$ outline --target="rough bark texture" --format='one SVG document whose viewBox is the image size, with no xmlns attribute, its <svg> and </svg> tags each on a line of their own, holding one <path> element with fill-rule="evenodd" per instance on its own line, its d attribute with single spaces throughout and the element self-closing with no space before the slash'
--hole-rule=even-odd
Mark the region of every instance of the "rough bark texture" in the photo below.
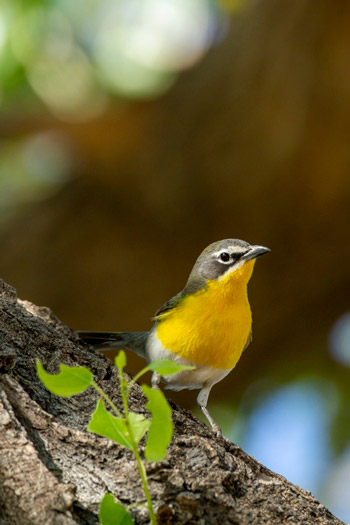
<svg viewBox="0 0 350 525">
<path fill-rule="evenodd" d="M 99 502 L 106 491 L 110 491 L 124 504 L 144 501 L 135 463 L 129 451 L 102 438 L 86 432 L 85 428 L 96 402 L 96 394 L 89 390 L 82 394 L 68 399 L 55 396 L 48 392 L 38 379 L 35 370 L 35 359 L 39 357 L 48 371 L 57 373 L 59 363 L 87 366 L 94 374 L 96 380 L 120 407 L 121 401 L 118 392 L 118 378 L 112 363 L 103 356 L 80 344 L 75 334 L 58 320 L 47 308 L 37 307 L 25 301 L 18 300 L 14 289 L 0 281 L 0 524 L 63 524 L 94 524 L 98 522 L 97 514 Z M 341 524 L 338 520 L 308 492 L 294 485 L 269 470 L 224 438 L 215 438 L 210 430 L 184 409 L 173 406 L 175 433 L 165 461 L 147 466 L 151 490 L 160 523 L 230 523 L 234 524 L 289 523 Z M 143 395 L 137 384 L 131 394 L 131 409 L 146 414 Z M 141 506 L 132 511 L 136 523 L 147 523 L 147 512 Z"/>
</svg>

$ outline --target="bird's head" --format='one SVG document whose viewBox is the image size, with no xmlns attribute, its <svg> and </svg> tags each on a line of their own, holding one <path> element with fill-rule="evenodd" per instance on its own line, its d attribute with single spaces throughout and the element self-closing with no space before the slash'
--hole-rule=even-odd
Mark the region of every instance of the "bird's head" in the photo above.
<svg viewBox="0 0 350 525">
<path fill-rule="evenodd" d="M 225 280 L 229 275 L 233 277 L 240 277 L 247 283 L 252 272 L 256 258 L 270 251 L 270 249 L 259 245 L 252 245 L 247 242 L 237 239 L 225 239 L 211 244 L 200 254 L 192 270 L 190 278 L 197 277 L 207 280 Z"/>
</svg>

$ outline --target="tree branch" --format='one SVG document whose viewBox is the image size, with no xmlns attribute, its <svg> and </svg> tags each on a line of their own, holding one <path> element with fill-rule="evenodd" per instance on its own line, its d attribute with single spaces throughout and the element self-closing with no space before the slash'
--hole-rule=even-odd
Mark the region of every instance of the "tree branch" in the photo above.
<svg viewBox="0 0 350 525">
<path fill-rule="evenodd" d="M 0 523 L 22 524 L 97 524 L 98 505 L 104 494 L 110 492 L 125 505 L 144 502 L 143 492 L 131 452 L 105 439 L 89 433 L 85 429 L 98 397 L 92 389 L 72 398 L 60 398 L 47 391 L 36 375 L 34 359 L 39 358 L 50 373 L 57 372 L 59 363 L 85 366 L 93 372 L 96 381 L 108 394 L 118 407 L 122 407 L 116 370 L 109 360 L 81 344 L 74 332 L 60 322 L 49 310 L 18 299 L 14 289 L 0 281 L 0 501 Z M 238 524 L 295 523 L 341 524 L 338 520 L 308 492 L 290 483 L 280 476 L 272 472 L 224 438 L 216 438 L 208 428 L 190 413 L 173 404 L 174 437 L 164 462 L 147 465 L 151 493 L 160 523 L 233 523 Z M 144 397 L 139 386 L 135 384 L 130 395 L 131 409 L 147 415 L 144 405 Z M 136 523 L 148 523 L 146 508 L 135 506 L 131 511 Z"/>
</svg>

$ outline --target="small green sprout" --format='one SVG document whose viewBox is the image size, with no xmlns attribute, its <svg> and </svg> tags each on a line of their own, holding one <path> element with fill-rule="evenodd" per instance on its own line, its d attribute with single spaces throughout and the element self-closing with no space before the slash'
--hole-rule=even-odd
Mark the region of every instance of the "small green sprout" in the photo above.
<svg viewBox="0 0 350 525">
<path fill-rule="evenodd" d="M 36 360 L 37 372 L 39 377 L 46 387 L 53 393 L 60 396 L 68 397 L 81 393 L 91 386 L 97 390 L 100 396 L 93 414 L 87 426 L 87 430 L 107 438 L 132 451 L 136 460 L 149 512 L 151 525 L 155 525 L 157 522 L 149 490 L 145 466 L 141 459 L 138 448 L 140 442 L 147 432 L 145 455 L 146 461 L 160 461 L 164 459 L 173 433 L 173 425 L 171 415 L 171 409 L 163 393 L 146 385 L 142 385 L 142 389 L 148 400 L 146 407 L 152 416 L 150 420 L 140 414 L 129 411 L 128 400 L 132 387 L 138 379 L 148 371 L 156 372 L 160 375 L 169 375 L 194 368 L 180 365 L 170 360 L 165 359 L 153 362 L 144 368 L 131 380 L 127 376 L 124 371 L 127 362 L 125 353 L 122 349 L 115 359 L 115 365 L 118 370 L 124 415 L 93 379 L 93 375 L 86 367 L 71 367 L 61 364 L 59 374 L 48 374 L 44 369 L 40 361 Z M 99 518 L 101 525 L 128 525 L 133 523 L 130 515 L 123 505 L 114 501 L 113 495 L 106 493 L 100 505 Z M 114 415 L 105 408 L 108 404 Z"/>
</svg>

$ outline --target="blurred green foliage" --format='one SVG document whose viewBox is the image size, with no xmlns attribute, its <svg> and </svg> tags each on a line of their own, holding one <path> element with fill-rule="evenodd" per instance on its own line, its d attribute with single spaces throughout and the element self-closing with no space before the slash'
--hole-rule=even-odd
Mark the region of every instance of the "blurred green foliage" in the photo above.
<svg viewBox="0 0 350 525">
<path fill-rule="evenodd" d="M 0 227 L 4 226 L 9 220 L 15 216 L 21 206 L 46 198 L 57 191 L 62 184 L 67 181 L 71 174 L 72 166 L 70 155 L 66 148 L 64 139 L 58 132 L 48 131 L 44 133 L 37 133 L 15 139 L 1 140 L 0 145 Z"/>
<path fill-rule="evenodd" d="M 176 2 L 169 0 L 149 0 L 145 2 L 138 0 L 76 0 L 72 2 L 65 0 L 3 0 L 0 9 L 0 99 L 3 105 L 19 103 L 43 104 L 60 117 L 68 119 L 81 119 L 93 117 L 105 108 L 110 94 L 128 98 L 147 98 L 156 96 L 165 91 L 172 83 L 178 71 L 191 66 L 199 60 L 217 36 L 224 19 L 223 13 L 214 0 L 183 0 Z"/>
</svg>

